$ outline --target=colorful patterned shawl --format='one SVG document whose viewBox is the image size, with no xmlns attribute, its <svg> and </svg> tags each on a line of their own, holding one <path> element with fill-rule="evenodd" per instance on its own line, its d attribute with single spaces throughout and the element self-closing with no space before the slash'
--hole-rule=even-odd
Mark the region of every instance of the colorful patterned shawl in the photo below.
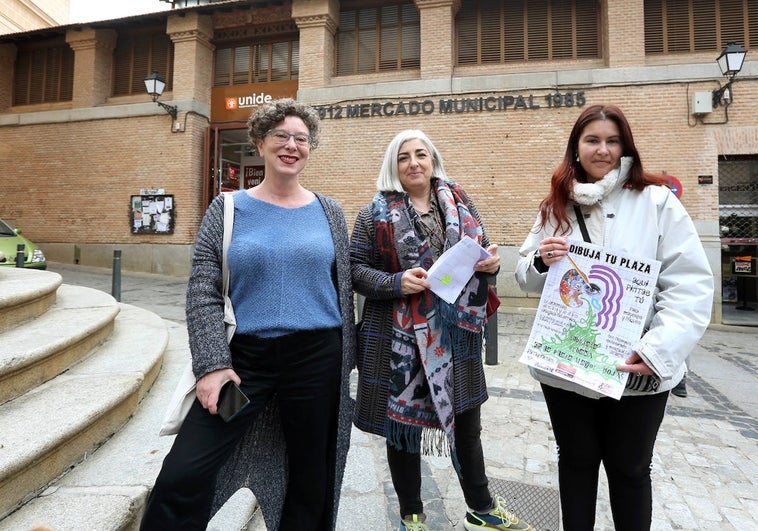
<svg viewBox="0 0 758 531">
<path fill-rule="evenodd" d="M 475 273 L 454 305 L 448 304 L 428 290 L 422 293 L 396 299 L 393 308 L 393 330 L 390 396 L 388 402 L 387 440 L 395 447 L 417 452 L 442 454 L 447 451 L 446 438 L 455 463 L 453 369 L 454 360 L 460 356 L 469 356 L 471 347 L 481 350 L 488 282 Z M 430 244 L 421 228 L 420 217 L 413 207 L 407 194 L 395 192 L 378 192 L 373 201 L 373 214 L 378 248 L 383 259 L 385 272 L 396 273 L 418 266 L 428 269 L 434 261 Z M 432 186 L 444 218 L 445 249 L 451 248 L 465 234 L 481 244 L 483 231 L 478 221 L 468 210 L 469 199 L 463 190 L 453 182 L 432 178 Z"/>
</svg>

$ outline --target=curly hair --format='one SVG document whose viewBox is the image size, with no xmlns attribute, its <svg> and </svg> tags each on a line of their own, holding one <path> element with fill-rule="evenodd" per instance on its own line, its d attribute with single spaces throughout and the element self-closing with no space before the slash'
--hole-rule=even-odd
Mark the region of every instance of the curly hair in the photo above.
<svg viewBox="0 0 758 531">
<path fill-rule="evenodd" d="M 320 128 L 320 119 L 316 110 L 309 106 L 298 102 L 290 98 L 282 98 L 261 104 L 251 115 L 247 122 L 248 134 L 251 143 L 255 146 L 256 142 L 263 139 L 267 133 L 288 116 L 300 117 L 309 131 L 311 150 L 317 147 Z"/>
</svg>

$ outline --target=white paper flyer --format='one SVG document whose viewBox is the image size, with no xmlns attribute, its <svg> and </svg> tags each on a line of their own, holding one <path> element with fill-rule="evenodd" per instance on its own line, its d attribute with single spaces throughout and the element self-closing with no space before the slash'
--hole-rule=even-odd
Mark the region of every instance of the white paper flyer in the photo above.
<svg viewBox="0 0 758 531">
<path fill-rule="evenodd" d="M 653 297 L 660 266 L 660 261 L 635 257 L 581 241 L 569 241 L 569 253 L 561 260 L 550 266 L 530 336 L 525 349 L 519 361 L 616 399 L 621 397 L 629 374 L 615 370 L 631 353 L 631 346 L 640 338 Z"/>
<path fill-rule="evenodd" d="M 427 279 L 431 286 L 431 290 L 441 298 L 451 304 L 455 303 L 464 288 L 474 273 L 474 266 L 480 261 L 490 257 L 490 253 L 470 237 L 464 236 L 454 245 L 442 254 L 429 269 Z"/>
</svg>

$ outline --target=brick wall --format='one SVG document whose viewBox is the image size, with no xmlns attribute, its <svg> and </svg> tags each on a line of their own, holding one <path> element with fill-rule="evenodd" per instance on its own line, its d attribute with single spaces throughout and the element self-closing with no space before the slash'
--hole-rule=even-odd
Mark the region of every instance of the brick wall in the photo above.
<svg viewBox="0 0 758 531">
<path fill-rule="evenodd" d="M 26 236 L 37 242 L 69 242 L 80 244 L 136 242 L 151 243 L 188 244 L 193 241 L 201 215 L 198 197 L 202 175 L 197 154 L 202 153 L 204 120 L 188 119 L 187 133 L 170 133 L 170 120 L 165 114 L 151 117 L 39 125 L 12 129 L 0 127 L 0 159 L 7 170 L 2 177 L 3 199 L 0 205 L 0 217 L 16 220 Z M 130 196 L 139 194 L 141 188 L 165 188 L 167 193 L 174 194 L 177 219 L 175 232 L 171 235 L 131 235 L 129 220 Z"/>
<path fill-rule="evenodd" d="M 430 101 L 435 109 L 429 113 L 403 113 L 362 118 L 339 118 L 326 111 L 321 141 L 301 179 L 307 187 L 331 195 L 342 202 L 350 228 L 360 207 L 370 202 L 385 147 L 401 129 L 422 128 L 440 149 L 450 177 L 463 185 L 477 203 L 491 240 L 511 254 L 520 245 L 535 218 L 538 205 L 548 189 L 551 172 L 562 157 L 570 128 L 581 109 L 577 106 L 548 107 L 545 95 L 583 91 L 586 104 L 611 103 L 620 105 L 629 118 L 646 169 L 676 176 L 683 184 L 683 202 L 699 227 L 708 227 L 706 238 L 718 237 L 718 155 L 758 153 L 758 107 L 758 80 L 746 73 L 735 87 L 728 122 L 723 107 L 702 118 L 711 125 L 699 124 L 689 111 L 693 92 L 715 90 L 720 81 L 712 53 L 646 58 L 640 32 L 642 0 L 600 2 L 606 30 L 607 59 L 453 68 L 449 38 L 442 41 L 458 1 L 419 0 L 423 51 L 420 69 L 391 73 L 333 77 L 332 33 L 338 4 L 335 0 L 297 1 L 292 5 L 217 12 L 211 16 L 167 16 L 167 31 L 175 42 L 174 89 L 160 100 L 180 104 L 179 122 L 187 124 L 185 133 L 171 133 L 172 121 L 144 95 L 103 99 L 94 94 L 91 108 L 59 103 L 6 108 L 0 115 L 0 181 L 3 187 L 0 217 L 15 220 L 32 240 L 42 244 L 106 246 L 145 244 L 191 247 L 204 210 L 201 190 L 211 171 L 203 166 L 205 120 L 200 112 L 186 114 L 187 108 L 201 111 L 208 106 L 212 71 L 212 32 L 287 22 L 293 17 L 301 31 L 301 62 L 300 99 L 315 105 L 390 104 Z M 131 235 L 129 223 L 129 198 L 143 188 L 162 188 L 175 196 L 176 224 L 172 235 Z M 492 111 L 440 112 L 441 101 L 518 96 L 533 97 L 533 106 Z M 100 47 L 93 53 L 77 51 L 75 87 L 96 88 L 110 75 Z M 14 54 L 13 44 L 4 44 L 0 54 L 0 73 L 5 80 Z M 9 86 L 0 82 L 0 109 L 9 102 Z M 712 185 L 697 185 L 697 175 L 714 175 Z M 680 68 L 675 76 L 664 70 Z M 88 36 L 75 30 L 80 39 Z"/>
<path fill-rule="evenodd" d="M 629 0 L 621 2 L 605 0 L 602 4 L 602 14 L 604 33 L 604 56 L 609 67 L 618 67 L 644 64 L 645 59 L 644 38 L 644 0 Z"/>
<path fill-rule="evenodd" d="M 394 135 L 402 129 L 418 127 L 427 133 L 441 152 L 450 177 L 464 185 L 476 201 L 492 240 L 503 245 L 520 245 L 536 216 L 538 204 L 547 192 L 552 171 L 562 158 L 570 129 L 582 108 L 548 108 L 543 100 L 541 109 L 443 114 L 438 113 L 440 97 L 431 98 L 437 110 L 430 115 L 324 119 L 321 144 L 309 163 L 306 180 L 309 186 L 338 197 L 342 202 L 349 220 L 354 219 L 357 209 L 371 199 L 385 148 Z M 586 104 L 611 103 L 619 105 L 631 123 L 637 146 L 647 170 L 676 176 L 683 184 L 682 201 L 695 220 L 712 220 L 717 217 L 718 197 L 717 180 L 711 185 L 697 185 L 697 175 L 717 175 L 717 154 L 757 149 L 757 144 L 716 148 L 713 138 L 715 126 L 696 125 L 688 110 L 687 86 L 676 84 L 594 89 L 585 91 Z M 751 102 L 758 94 L 758 83 L 744 83 L 739 86 L 739 100 L 730 107 L 730 129 L 747 127 L 753 130 L 750 114 Z M 746 145 L 756 141 L 753 137 L 741 135 L 734 139 Z M 488 94 L 465 95 L 474 98 Z"/>
<path fill-rule="evenodd" d="M 0 217 L 20 220 L 26 235 L 40 242 L 110 242 L 133 241 L 191 244 L 202 213 L 199 197 L 205 172 L 202 165 L 204 119 L 190 115 L 186 133 L 170 133 L 171 121 L 165 114 L 148 117 L 0 127 L 0 161 L 6 170 L 2 177 L 4 191 Z M 458 113 L 368 118 L 324 119 L 321 146 L 314 152 L 303 178 L 305 185 L 341 200 L 350 226 L 359 208 L 371 199 L 384 150 L 394 134 L 405 128 L 420 128 L 430 136 L 441 151 L 450 177 L 464 185 L 478 204 L 491 239 L 502 245 L 519 246 L 535 217 L 537 206 L 548 189 L 550 174 L 562 156 L 568 133 L 581 108 L 547 108 L 542 100 L 540 109 Z M 750 103 L 758 100 L 758 83 L 745 81 L 735 87 L 735 101 L 730 108 L 729 130 L 741 133 L 723 134 L 723 126 L 696 125 L 688 110 L 688 87 L 682 84 L 590 89 L 585 92 L 587 104 L 612 103 L 620 105 L 629 118 L 644 163 L 647 169 L 676 176 L 683 183 L 683 202 L 695 220 L 717 220 L 717 154 L 755 153 L 756 138 Z M 144 188 L 160 187 L 175 195 L 177 208 L 176 232 L 170 236 L 131 236 L 127 220 L 129 196 Z M 715 175 L 714 185 L 697 185 L 697 175 Z M 437 108 L 442 98 L 429 96 Z M 491 94 L 467 94 L 468 99 Z M 690 86 L 689 93 L 704 87 Z"/>
</svg>

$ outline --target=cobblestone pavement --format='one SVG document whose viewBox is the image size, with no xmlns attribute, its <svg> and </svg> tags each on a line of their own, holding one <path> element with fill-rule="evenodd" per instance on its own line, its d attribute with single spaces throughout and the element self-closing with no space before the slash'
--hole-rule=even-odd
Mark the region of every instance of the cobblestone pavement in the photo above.
<svg viewBox="0 0 758 531">
<path fill-rule="evenodd" d="M 653 530 L 705 529 L 740 530 L 758 529 L 758 340 L 758 328 L 713 326 L 709 329 L 692 355 L 687 398 L 671 396 L 657 441 L 653 463 Z M 545 404 L 538 385 L 518 359 L 527 341 L 533 317 L 500 309 L 498 333 L 498 364 L 485 366 L 491 398 L 483 405 L 483 443 L 488 473 L 494 484 L 501 480 L 534 487 L 533 493 L 557 492 L 556 449 Z M 397 504 L 386 463 L 383 439 L 353 429 L 338 523 L 339 530 L 366 529 L 370 530 L 397 529 Z M 466 507 L 448 457 L 427 457 L 422 462 L 423 494 L 430 529 L 462 531 Z M 148 309 L 164 318 L 184 324 L 184 279 L 145 274 L 126 274 L 122 276 L 121 301 Z M 50 263 L 49 269 L 61 274 L 65 283 L 85 285 L 111 293 L 111 271 Z M 612 530 L 606 480 L 601 471 L 596 530 Z M 553 496 L 542 500 L 549 513 L 557 511 Z"/>
</svg>

